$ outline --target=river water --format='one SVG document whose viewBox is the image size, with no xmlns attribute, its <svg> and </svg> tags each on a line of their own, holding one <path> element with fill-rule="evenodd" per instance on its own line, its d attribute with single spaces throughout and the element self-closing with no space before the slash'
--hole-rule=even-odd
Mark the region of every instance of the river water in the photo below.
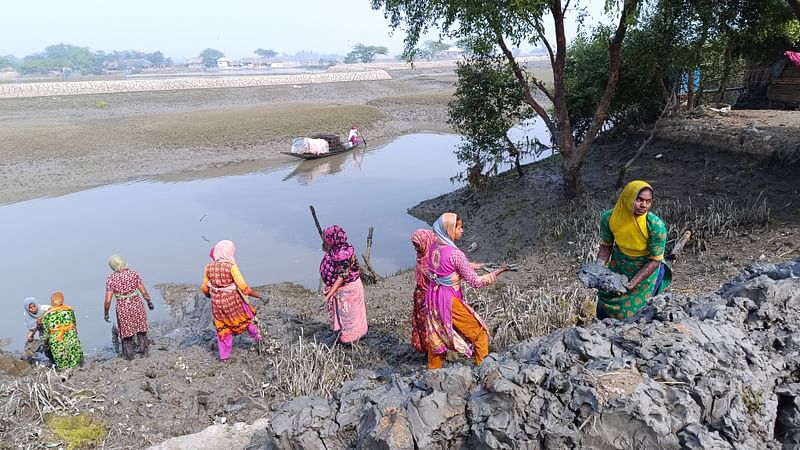
<svg viewBox="0 0 800 450">
<path fill-rule="evenodd" d="M 220 239 L 232 239 L 237 245 L 237 261 L 251 286 L 290 280 L 315 289 L 318 282 L 318 265 L 322 256 L 320 241 L 308 207 L 314 205 L 322 225 L 339 224 L 346 230 L 359 255 L 365 250 L 368 227 L 374 226 L 373 267 L 383 275 L 413 266 L 415 254 L 408 238 L 415 228 L 428 226 L 405 211 L 420 201 L 455 189 L 449 178 L 460 170 L 453 151 L 460 138 L 453 135 L 415 134 L 398 138 L 382 148 L 359 150 L 319 160 L 292 163 L 289 168 L 237 176 L 177 182 L 144 180 L 105 186 L 57 197 L 44 198 L 0 206 L 0 229 L 6 241 L 0 268 L 2 274 L 4 311 L 0 318 L 0 338 L 11 339 L 5 350 L 20 350 L 24 343 L 23 298 L 33 296 L 41 303 L 48 303 L 51 292 L 63 290 L 67 304 L 76 308 L 79 333 L 87 355 L 110 343 L 110 327 L 102 318 L 105 278 L 110 272 L 106 260 L 116 252 L 126 257 L 131 268 L 139 271 L 156 304 L 156 312 L 149 312 L 151 321 L 166 317 L 167 309 L 154 285 L 161 283 L 200 283 L 211 246 Z"/>
<path fill-rule="evenodd" d="M 295 282 L 315 290 L 318 284 L 318 265 L 323 254 L 308 205 L 314 205 L 323 228 L 336 223 L 345 229 L 359 256 L 364 252 L 369 226 L 375 227 L 371 263 L 382 276 L 413 266 L 416 257 L 408 237 L 415 229 L 429 225 L 407 214 L 408 209 L 421 201 L 461 187 L 449 179 L 462 169 L 453 153 L 461 138 L 455 135 L 415 134 L 399 138 L 382 147 L 362 149 L 323 159 L 290 163 L 286 168 L 232 176 L 174 182 L 146 180 L 104 186 L 67 195 L 38 199 L 0 206 L 0 233 L 5 239 L 4 257 L 0 262 L 3 290 L 4 314 L 0 314 L 0 339 L 8 350 L 20 350 L 24 344 L 23 298 L 31 296 L 48 305 L 51 292 L 64 291 L 66 304 L 76 308 L 80 338 L 88 355 L 110 344 L 110 325 L 104 322 L 102 310 L 110 254 L 123 254 L 132 269 L 139 271 L 156 304 L 156 310 L 148 313 L 151 321 L 167 318 L 168 310 L 154 285 L 162 283 L 200 284 L 210 248 L 220 239 L 230 239 L 237 244 L 236 258 L 249 285 L 256 286 L 283 281 Z M 527 124 L 509 132 L 512 138 L 542 134 L 541 125 Z"/>
</svg>

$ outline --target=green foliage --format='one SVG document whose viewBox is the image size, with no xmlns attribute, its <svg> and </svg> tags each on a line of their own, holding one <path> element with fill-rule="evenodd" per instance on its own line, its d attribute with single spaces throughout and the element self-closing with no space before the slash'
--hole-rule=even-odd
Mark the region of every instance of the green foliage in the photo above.
<svg viewBox="0 0 800 450">
<path fill-rule="evenodd" d="M 388 49 L 383 46 L 367 46 L 358 42 L 345 58 L 345 63 L 352 63 L 358 61 L 365 63 L 373 62 L 377 55 L 388 55 Z"/>
<path fill-rule="evenodd" d="M 502 57 L 494 55 L 481 55 L 457 64 L 456 73 L 458 77 L 454 99 L 448 105 L 449 124 L 463 137 L 456 154 L 459 161 L 469 164 L 467 179 L 473 184 L 480 184 L 483 180 L 484 169 L 488 167 L 490 172 L 500 163 L 516 159 L 521 152 L 507 136 L 509 129 L 520 121 L 535 115 L 533 111 L 525 102 L 525 96 L 508 65 Z"/>
<path fill-rule="evenodd" d="M 100 443 L 107 435 L 108 431 L 108 427 L 106 423 L 99 419 L 95 419 L 85 414 L 81 414 L 76 416 L 66 416 L 50 415 L 45 417 L 45 422 L 48 427 L 55 436 L 64 442 L 68 450 L 85 448 L 90 445 Z"/>
<path fill-rule="evenodd" d="M 203 62 L 206 67 L 217 67 L 217 59 L 226 56 L 221 51 L 211 48 L 205 48 L 199 55 Z"/>
<path fill-rule="evenodd" d="M 609 111 L 608 120 L 612 125 L 652 122 L 682 76 L 697 67 L 700 73 L 699 90 L 717 90 L 712 99 L 721 99 L 724 90 L 747 65 L 769 64 L 782 55 L 783 51 L 797 44 L 800 37 L 800 20 L 793 17 L 786 2 L 777 0 L 733 0 L 729 2 L 677 0 L 661 0 L 649 9 L 639 26 L 629 32 L 622 48 L 617 92 Z M 608 45 L 610 30 L 598 27 L 591 36 L 581 35 L 569 46 L 565 68 L 567 88 L 567 101 L 574 133 L 580 137 L 588 127 L 594 112 L 594 107 L 605 86 L 609 66 Z"/>
<path fill-rule="evenodd" d="M 450 44 L 447 43 L 440 40 L 439 41 L 427 40 L 424 44 L 422 49 L 419 51 L 417 56 L 420 58 L 430 60 L 437 58 L 439 56 L 445 51 L 450 48 Z"/>
<path fill-rule="evenodd" d="M 657 117 L 662 106 L 666 101 L 658 81 L 660 76 L 664 86 L 672 86 L 673 76 L 663 74 L 661 64 L 663 59 L 668 57 L 667 51 L 658 52 L 659 34 L 652 28 L 642 28 L 631 32 L 622 47 L 617 90 L 607 116 L 608 123 L 613 126 L 622 124 L 651 122 Z M 582 140 L 591 123 L 596 107 L 606 87 L 610 65 L 608 49 L 608 41 L 611 31 L 606 28 L 599 28 L 591 37 L 581 34 L 570 45 L 565 64 L 565 78 L 568 110 L 576 139 Z"/>
<path fill-rule="evenodd" d="M 258 48 L 253 52 L 257 55 L 263 58 L 272 58 L 278 55 L 279 54 L 275 51 L 271 49 L 266 49 Z"/>
<path fill-rule="evenodd" d="M 13 67 L 13 64 L 10 58 L 0 56 L 0 70 L 11 67 Z"/>
</svg>

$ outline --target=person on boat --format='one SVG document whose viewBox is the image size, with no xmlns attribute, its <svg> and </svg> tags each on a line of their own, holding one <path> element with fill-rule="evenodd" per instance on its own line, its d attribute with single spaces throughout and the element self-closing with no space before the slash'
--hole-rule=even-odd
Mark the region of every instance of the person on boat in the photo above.
<svg viewBox="0 0 800 450">
<path fill-rule="evenodd" d="M 619 196 L 614 208 L 603 212 L 600 219 L 600 246 L 597 256 L 597 261 L 608 266 L 610 270 L 628 277 L 627 292 L 621 296 L 599 290 L 596 314 L 598 319 L 612 318 L 622 320 L 632 317 L 648 303 L 648 299 L 661 293 L 670 284 L 672 276 L 671 270 L 664 260 L 667 231 L 662 219 L 650 212 L 654 195 L 652 187 L 646 181 L 634 180 L 626 185 Z"/>
<path fill-rule="evenodd" d="M 112 299 L 116 300 L 116 312 L 117 324 L 122 353 L 126 359 L 131 360 L 134 355 L 134 336 L 140 353 L 147 355 L 149 340 L 147 336 L 148 326 L 147 314 L 144 308 L 144 301 L 150 310 L 155 309 L 150 296 L 142 281 L 140 274 L 136 271 L 129 269 L 127 261 L 121 255 L 111 255 L 108 263 L 113 272 L 106 278 L 106 289 L 104 305 L 104 320 L 110 323 L 109 312 Z"/>
<path fill-rule="evenodd" d="M 357 125 L 352 125 L 346 142 L 345 143 L 345 147 L 349 149 L 357 146 L 364 142 L 361 137 Z"/>
<path fill-rule="evenodd" d="M 83 352 L 81 343 L 78 336 L 76 324 L 76 316 L 73 308 L 64 305 L 64 293 L 56 292 L 51 295 L 51 306 L 44 314 L 41 319 L 46 338 L 49 343 L 55 367 L 59 371 L 77 366 L 83 362 Z"/>
<path fill-rule="evenodd" d="M 324 293 L 325 297 L 324 305 L 330 315 L 332 331 L 339 333 L 338 341 L 342 343 L 355 343 L 367 333 L 368 327 L 367 323 L 364 288 L 360 278 L 360 268 L 353 246 L 348 243 L 346 233 L 339 225 L 332 225 L 324 230 L 323 235 L 325 254 L 319 266 L 321 278 L 325 285 Z"/>
<path fill-rule="evenodd" d="M 411 337 L 411 344 L 418 352 L 427 353 L 427 342 L 426 311 L 425 300 L 426 294 L 430 281 L 427 258 L 429 249 L 432 243 L 435 239 L 435 235 L 433 231 L 429 229 L 418 229 L 411 235 L 411 241 L 414 247 L 416 254 L 415 279 L 416 284 L 413 295 L 412 326 Z"/>
<path fill-rule="evenodd" d="M 23 300 L 25 325 L 27 330 L 26 341 L 24 349 L 24 359 L 30 362 L 34 359 L 34 355 L 38 352 L 43 352 L 52 362 L 52 354 L 50 353 L 49 342 L 44 337 L 45 335 L 42 323 L 42 316 L 51 307 L 48 305 L 41 305 L 36 302 L 34 297 L 28 297 Z M 38 333 L 38 338 L 42 340 L 41 344 L 34 341 Z"/>
<path fill-rule="evenodd" d="M 489 351 L 489 333 L 487 327 L 478 315 L 465 301 L 461 284 L 462 280 L 475 289 L 490 285 L 496 282 L 498 276 L 509 269 L 504 267 L 479 277 L 474 269 L 481 265 L 470 263 L 467 257 L 454 243 L 463 236 L 463 221 L 454 213 L 443 213 L 433 225 L 433 231 L 436 238 L 432 243 L 428 252 L 427 259 L 430 281 L 426 294 L 426 302 L 428 349 L 428 369 L 437 369 L 442 367 L 447 351 L 455 351 L 469 357 L 474 356 L 476 364 L 480 364 Z"/>
<path fill-rule="evenodd" d="M 212 319 L 217 332 L 218 348 L 219 356 L 221 361 L 227 361 L 231 354 L 233 342 L 233 336 L 247 331 L 256 344 L 260 343 L 262 339 L 256 319 L 256 310 L 247 300 L 246 296 L 264 300 L 261 295 L 249 287 L 238 266 L 235 259 L 235 244 L 229 240 L 221 240 L 214 247 L 209 255 L 214 260 L 205 266 L 202 287 L 202 292 L 212 301 Z"/>
</svg>

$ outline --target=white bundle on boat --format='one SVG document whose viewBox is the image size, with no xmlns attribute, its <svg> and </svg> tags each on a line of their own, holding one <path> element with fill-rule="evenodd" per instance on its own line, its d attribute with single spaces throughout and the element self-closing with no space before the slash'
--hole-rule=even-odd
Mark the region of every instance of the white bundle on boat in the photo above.
<svg viewBox="0 0 800 450">
<path fill-rule="evenodd" d="M 293 153 L 324 154 L 329 152 L 329 143 L 324 139 L 301 138 L 297 138 L 292 141 L 291 151 Z"/>
</svg>

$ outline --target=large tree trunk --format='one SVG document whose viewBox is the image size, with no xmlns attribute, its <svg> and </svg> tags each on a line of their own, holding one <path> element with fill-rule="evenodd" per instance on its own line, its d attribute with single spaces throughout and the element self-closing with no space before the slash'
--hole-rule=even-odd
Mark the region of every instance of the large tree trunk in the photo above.
<svg viewBox="0 0 800 450">
<path fill-rule="evenodd" d="M 574 161 L 574 160 L 564 158 L 562 161 L 562 169 L 563 187 L 566 198 L 576 198 L 582 196 L 586 190 L 582 179 L 582 172 L 583 160 Z"/>
<path fill-rule="evenodd" d="M 552 0 L 549 9 L 554 21 L 556 42 L 555 52 L 544 36 L 540 36 L 551 58 L 553 77 L 553 88 L 551 93 L 539 82 L 534 85 L 547 94 L 552 103 L 555 117 L 551 118 L 543 106 L 535 100 L 531 94 L 531 85 L 504 40 L 501 29 L 497 27 L 495 31 L 498 44 L 506 57 L 519 83 L 526 95 L 526 102 L 534 109 L 544 122 L 551 134 L 562 159 L 564 195 L 570 199 L 580 195 L 585 191 L 580 173 L 584 159 L 604 122 L 618 81 L 621 45 L 627 30 L 630 14 L 634 14 L 639 0 L 625 0 L 614 36 L 609 43 L 610 71 L 606 88 L 598 104 L 589 129 L 580 147 L 576 146 L 572 133 L 569 111 L 566 102 L 565 64 L 566 60 L 567 42 L 564 24 L 564 10 L 561 0 Z"/>
</svg>

